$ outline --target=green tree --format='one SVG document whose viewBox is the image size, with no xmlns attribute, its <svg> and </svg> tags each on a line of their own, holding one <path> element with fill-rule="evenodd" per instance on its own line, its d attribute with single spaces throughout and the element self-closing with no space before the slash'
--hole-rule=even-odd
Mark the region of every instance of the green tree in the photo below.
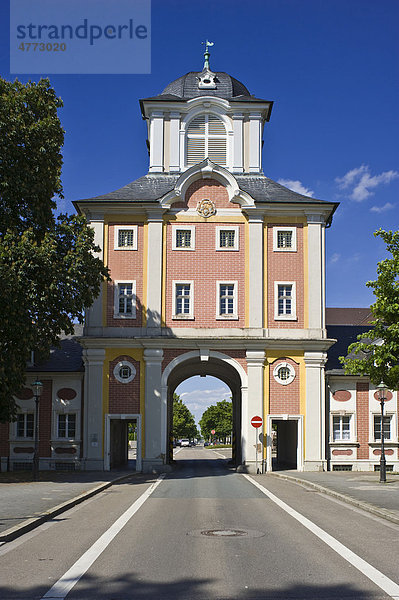
<svg viewBox="0 0 399 600">
<path fill-rule="evenodd" d="M 173 398 L 173 436 L 175 439 L 186 438 L 192 439 L 198 436 L 198 432 L 194 417 L 178 394 L 174 393 Z"/>
<path fill-rule="evenodd" d="M 215 435 L 218 439 L 222 439 L 225 443 L 227 437 L 231 436 L 232 432 L 232 420 L 233 410 L 231 401 L 223 400 L 209 407 L 205 410 L 199 423 L 202 436 L 206 439 L 211 436 L 211 431 L 215 429 Z"/>
<path fill-rule="evenodd" d="M 73 333 L 75 321 L 83 322 L 84 309 L 92 304 L 99 292 L 102 280 L 108 277 L 108 271 L 95 253 L 99 250 L 94 244 L 94 234 L 84 217 L 61 215 L 55 219 L 56 197 L 62 198 L 61 170 L 62 162 L 61 148 L 63 144 L 64 134 L 57 112 L 62 103 L 46 79 L 25 84 L 18 81 L 10 82 L 0 78 L 0 352 L 0 421 L 8 421 L 15 416 L 16 406 L 12 396 L 24 385 L 26 364 L 32 350 L 43 356 L 49 353 L 51 345 L 56 344 L 62 332 Z"/>
<path fill-rule="evenodd" d="M 377 280 L 367 282 L 367 286 L 373 289 L 376 300 L 371 309 L 373 317 L 371 330 L 358 336 L 358 341 L 348 346 L 348 357 L 339 357 L 346 374 L 368 375 L 372 383 L 376 385 L 383 381 L 391 389 L 396 389 L 399 385 L 399 231 L 393 232 L 380 229 L 374 235 L 382 238 L 391 257 L 384 259 L 377 264 Z"/>
</svg>

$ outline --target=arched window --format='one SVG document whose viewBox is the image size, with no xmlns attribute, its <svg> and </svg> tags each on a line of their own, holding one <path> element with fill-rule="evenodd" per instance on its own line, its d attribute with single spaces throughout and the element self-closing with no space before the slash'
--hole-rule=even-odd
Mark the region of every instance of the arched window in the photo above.
<svg viewBox="0 0 399 600">
<path fill-rule="evenodd" d="M 199 163 L 207 157 L 215 163 L 226 167 L 227 155 L 227 138 L 225 126 L 222 120 L 216 116 L 211 114 L 201 114 L 193 119 L 188 126 L 186 137 L 186 165 L 189 166 Z"/>
</svg>

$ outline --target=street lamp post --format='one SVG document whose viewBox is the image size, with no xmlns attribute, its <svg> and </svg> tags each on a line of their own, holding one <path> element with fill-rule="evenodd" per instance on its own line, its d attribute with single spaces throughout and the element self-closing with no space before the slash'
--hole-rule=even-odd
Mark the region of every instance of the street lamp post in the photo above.
<svg viewBox="0 0 399 600">
<path fill-rule="evenodd" d="M 43 384 L 37 379 L 32 386 L 35 402 L 35 420 L 34 443 L 33 470 L 33 480 L 36 481 L 38 480 L 39 463 L 39 451 L 38 447 L 39 441 L 39 403 L 43 388 Z"/>
<path fill-rule="evenodd" d="M 381 406 L 381 444 L 380 467 L 380 482 L 386 483 L 386 460 L 385 456 L 384 433 L 384 429 L 383 425 L 384 421 L 384 406 L 386 399 L 386 395 L 387 389 L 384 383 L 382 382 L 377 386 L 378 392 L 378 396 Z"/>
</svg>

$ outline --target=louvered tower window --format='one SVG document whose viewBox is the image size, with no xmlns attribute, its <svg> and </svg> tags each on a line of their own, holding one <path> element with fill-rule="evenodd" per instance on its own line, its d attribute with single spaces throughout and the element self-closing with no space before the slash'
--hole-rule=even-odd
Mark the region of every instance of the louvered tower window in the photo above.
<svg viewBox="0 0 399 600">
<path fill-rule="evenodd" d="M 222 166 L 226 166 L 227 156 L 227 139 L 226 130 L 223 121 L 214 115 L 210 114 L 202 114 L 193 119 L 189 125 L 187 130 L 186 143 L 186 165 L 189 166 L 196 164 L 208 157 L 214 162 Z"/>
</svg>

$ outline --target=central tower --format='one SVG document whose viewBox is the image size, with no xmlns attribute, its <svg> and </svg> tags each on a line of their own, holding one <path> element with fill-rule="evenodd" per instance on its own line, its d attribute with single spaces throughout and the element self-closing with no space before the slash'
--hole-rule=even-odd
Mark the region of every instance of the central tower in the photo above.
<svg viewBox="0 0 399 600">
<path fill-rule="evenodd" d="M 274 182 L 262 173 L 262 136 L 265 123 L 269 121 L 273 103 L 251 95 L 245 85 L 226 73 L 211 71 L 207 44 L 203 71 L 188 73 L 169 84 L 160 95 L 140 100 L 142 114 L 148 125 L 149 173 L 115 191 L 76 202 L 74 206 L 90 220 L 104 261 L 110 270 L 112 281 L 105 283 L 97 302 L 88 310 L 83 344 L 86 369 L 85 383 L 84 460 L 86 468 L 107 468 L 114 463 L 126 419 L 135 420 L 140 428 L 138 463 L 146 472 L 168 468 L 173 452 L 171 445 L 172 396 L 177 385 L 192 375 L 217 375 L 231 387 L 234 407 L 234 458 L 238 468 L 250 471 L 255 469 L 254 431 L 250 423 L 252 416 L 262 415 L 265 426 L 260 438 L 263 468 L 272 469 L 272 431 L 278 431 L 280 460 L 299 469 L 322 469 L 325 465 L 325 427 L 324 366 L 330 344 L 325 331 L 324 258 L 325 227 L 331 223 L 336 204 L 300 195 Z"/>
<path fill-rule="evenodd" d="M 205 53 L 205 63 L 202 72 L 190 72 L 169 84 L 160 95 L 140 100 L 143 118 L 147 120 L 150 158 L 149 173 L 179 173 L 207 158 L 235 174 L 252 173 L 260 173 L 262 161 L 262 136 L 264 123 L 270 119 L 273 102 L 259 99 L 251 95 L 245 85 L 225 72 L 212 72 L 209 67 L 209 54 L 208 49 Z"/>
</svg>

